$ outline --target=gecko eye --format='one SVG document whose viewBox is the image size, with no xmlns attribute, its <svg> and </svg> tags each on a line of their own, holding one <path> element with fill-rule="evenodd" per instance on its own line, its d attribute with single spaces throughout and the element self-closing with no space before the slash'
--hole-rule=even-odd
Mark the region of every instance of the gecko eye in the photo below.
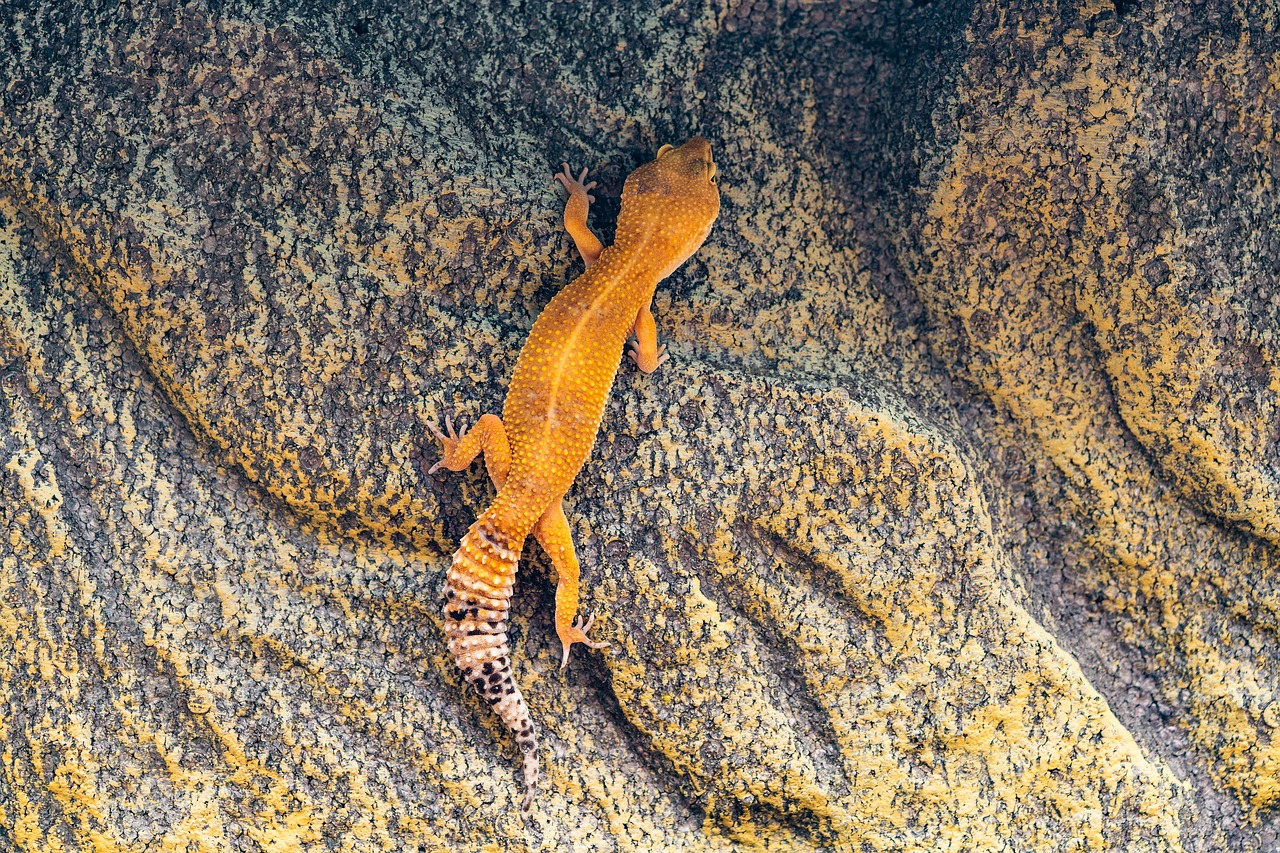
<svg viewBox="0 0 1280 853">
<path fill-rule="evenodd" d="M 671 150 L 673 150 L 675 146 L 668 144 L 663 144 L 659 149 L 657 153 L 656 158 L 660 158 L 666 153 Z"/>
</svg>

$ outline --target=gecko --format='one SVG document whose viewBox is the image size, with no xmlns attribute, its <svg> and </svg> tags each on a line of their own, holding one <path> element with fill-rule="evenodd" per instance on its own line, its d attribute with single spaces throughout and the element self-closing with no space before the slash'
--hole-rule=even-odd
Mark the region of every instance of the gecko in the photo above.
<svg viewBox="0 0 1280 853">
<path fill-rule="evenodd" d="M 506 628 L 514 580 L 524 542 L 531 532 L 549 556 L 556 573 L 555 628 L 562 647 L 562 669 L 575 642 L 595 650 L 609 645 L 588 638 L 594 619 L 578 616 L 580 569 L 562 500 L 587 458 L 596 437 L 625 342 L 634 333 L 627 354 L 641 372 L 652 373 L 668 359 L 659 345 L 651 304 L 657 284 L 681 266 L 704 242 L 721 207 L 709 141 L 696 136 L 680 146 L 662 145 L 654 159 L 638 168 L 624 181 L 614 243 L 606 248 L 586 224 L 595 181 L 586 183 L 586 168 L 574 179 L 567 162 L 555 177 L 568 192 L 563 222 L 585 264 L 585 270 L 550 301 L 534 323 L 515 366 L 501 417 L 485 413 L 470 430 L 455 429 L 450 417 L 445 417 L 445 431 L 429 426 L 445 452 L 428 472 L 465 470 L 480 453 L 498 494 L 462 538 L 446 577 L 443 611 L 448 647 L 465 678 L 493 708 L 513 734 L 520 752 L 525 790 L 521 813 L 529 815 L 539 779 L 537 734 L 529 711 L 512 673 Z"/>
</svg>

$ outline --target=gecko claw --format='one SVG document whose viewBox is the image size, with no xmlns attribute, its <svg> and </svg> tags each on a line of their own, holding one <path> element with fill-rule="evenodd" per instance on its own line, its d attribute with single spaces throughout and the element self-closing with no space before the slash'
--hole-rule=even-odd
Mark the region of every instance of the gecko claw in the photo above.
<svg viewBox="0 0 1280 853">
<path fill-rule="evenodd" d="M 566 669 L 568 662 L 571 648 L 573 643 L 581 643 L 591 649 L 600 649 L 610 646 L 609 641 L 593 641 L 588 638 L 587 634 L 594 622 L 594 613 L 584 621 L 580 613 L 568 632 L 570 639 L 566 644 L 562 637 L 562 659 L 561 670 Z"/>
</svg>

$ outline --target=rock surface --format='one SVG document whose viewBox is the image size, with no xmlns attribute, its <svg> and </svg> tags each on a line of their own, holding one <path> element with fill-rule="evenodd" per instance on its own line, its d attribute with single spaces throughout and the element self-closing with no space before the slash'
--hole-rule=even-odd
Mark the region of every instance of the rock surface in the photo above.
<svg viewBox="0 0 1280 853">
<path fill-rule="evenodd" d="M 0 8 L 0 649 L 0 788 L 0 847 L 22 850 L 267 850 L 648 849 L 1265 851 L 1277 844 L 1280 704 L 1278 240 L 1280 38 L 1267 2 L 781 2 L 624 8 L 471 3 L 249 4 L 152 0 L 101 13 L 43 1 Z M 565 158 L 601 181 L 592 221 L 607 239 L 623 177 L 661 145 L 698 133 L 711 138 L 722 175 L 723 213 L 706 247 L 660 288 L 654 312 L 672 360 L 648 378 L 623 364 L 593 457 L 568 497 L 590 608 L 611 648 L 558 669 L 548 560 L 529 543 L 512 613 L 516 672 L 541 728 L 547 782 L 526 825 L 512 743 L 452 669 L 436 601 L 453 546 L 492 492 L 483 471 L 426 477 L 437 452 L 425 424 L 500 410 L 506 381 L 532 319 L 576 267 L 550 176 Z"/>
</svg>

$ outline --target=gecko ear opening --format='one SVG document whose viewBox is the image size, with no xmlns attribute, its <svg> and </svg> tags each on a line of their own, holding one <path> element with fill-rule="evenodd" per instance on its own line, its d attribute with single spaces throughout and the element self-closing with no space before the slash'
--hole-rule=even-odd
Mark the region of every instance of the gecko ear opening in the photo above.
<svg viewBox="0 0 1280 853">
<path fill-rule="evenodd" d="M 676 147 L 670 144 L 665 144 L 660 147 L 658 151 L 655 159 L 660 158 L 666 153 L 671 150 L 672 150 Z"/>
</svg>

